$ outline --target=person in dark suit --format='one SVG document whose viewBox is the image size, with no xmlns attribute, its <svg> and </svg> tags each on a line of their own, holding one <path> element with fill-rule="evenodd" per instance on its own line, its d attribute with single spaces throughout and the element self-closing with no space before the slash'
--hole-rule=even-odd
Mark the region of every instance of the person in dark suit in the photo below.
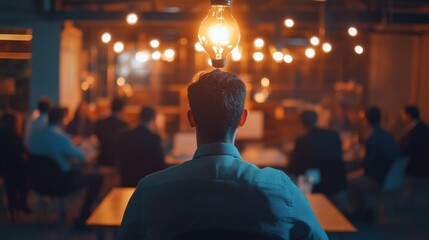
<svg viewBox="0 0 429 240">
<path fill-rule="evenodd" d="M 32 213 L 31 209 L 27 206 L 27 197 L 29 190 L 29 186 L 28 165 L 26 159 L 26 153 L 21 136 L 18 134 L 17 125 L 17 116 L 12 112 L 6 112 L 1 116 L 0 121 L 0 174 L 4 179 L 4 181 L 8 199 L 8 206 L 13 221 L 14 219 L 16 210 L 21 210 L 25 213 Z"/>
<path fill-rule="evenodd" d="M 388 133 L 380 127 L 381 117 L 381 111 L 376 107 L 370 107 L 365 112 L 365 116 L 362 121 L 363 129 L 368 131 L 368 136 L 365 142 L 365 158 L 363 164 L 364 174 L 356 177 L 349 181 L 349 196 L 352 207 L 351 214 L 357 217 L 365 213 L 365 205 L 365 197 L 366 193 L 372 193 L 380 191 L 380 189 L 389 170 L 393 162 L 400 157 L 399 147 L 392 135 Z"/>
<path fill-rule="evenodd" d="M 307 110 L 300 113 L 300 119 L 302 124 L 306 130 L 306 134 L 296 140 L 294 150 L 292 154 L 291 162 L 288 168 L 289 171 L 294 174 L 305 174 L 308 169 L 318 169 L 320 172 L 320 183 L 315 185 L 313 189 L 314 192 L 321 192 L 328 196 L 332 196 L 340 191 L 345 189 L 347 184 L 346 180 L 344 163 L 342 159 L 342 148 L 341 141 L 337 133 L 335 132 L 318 128 L 316 124 L 318 116 L 316 112 Z"/>
<path fill-rule="evenodd" d="M 161 137 L 155 133 L 155 123 L 156 113 L 154 109 L 149 107 L 143 107 L 140 113 L 140 122 L 138 127 L 126 132 L 119 137 L 120 172 L 121 173 L 122 183 L 121 183 L 123 187 L 136 187 L 139 180 L 150 174 L 165 169 L 164 154 L 161 144 Z"/>
<path fill-rule="evenodd" d="M 403 110 L 401 113 L 401 117 L 406 125 L 406 133 L 400 140 L 399 145 L 400 143 L 401 154 L 404 156 L 409 156 L 410 160 L 407 169 L 407 175 L 412 177 L 421 178 L 425 178 L 429 177 L 429 127 L 424 123 L 420 120 L 419 111 L 416 106 L 408 105 Z"/>
<path fill-rule="evenodd" d="M 112 114 L 108 117 L 104 119 L 100 120 L 96 122 L 94 128 L 94 132 L 98 139 L 100 143 L 100 150 L 98 160 L 98 164 L 101 166 L 114 167 L 118 167 L 119 163 L 117 159 L 117 140 L 119 135 L 128 130 L 128 125 L 121 119 L 120 115 L 122 110 L 124 106 L 124 102 L 120 99 L 114 99 L 111 104 L 111 108 Z"/>
</svg>

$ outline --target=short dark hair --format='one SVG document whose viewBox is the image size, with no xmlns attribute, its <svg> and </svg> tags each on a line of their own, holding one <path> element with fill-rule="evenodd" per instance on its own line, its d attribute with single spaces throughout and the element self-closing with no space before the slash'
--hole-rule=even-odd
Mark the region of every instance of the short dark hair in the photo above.
<svg viewBox="0 0 429 240">
<path fill-rule="evenodd" d="M 221 140 L 237 128 L 244 109 L 246 94 L 246 86 L 238 75 L 217 69 L 210 72 L 195 74 L 194 82 L 189 85 L 188 90 L 188 98 L 191 110 L 195 120 L 198 130 L 203 136 L 215 141 Z"/>
<path fill-rule="evenodd" d="M 379 108 L 377 107 L 369 107 L 365 112 L 365 118 L 371 126 L 375 126 L 380 124 L 381 118 L 381 112 Z"/>
<path fill-rule="evenodd" d="M 156 118 L 156 113 L 154 109 L 150 107 L 145 106 L 144 108 L 143 106 L 140 112 L 140 120 L 144 122 L 148 122 Z"/>
<path fill-rule="evenodd" d="M 52 102 L 51 101 L 48 97 L 43 96 L 43 97 L 40 98 L 38 102 L 38 109 L 41 113 L 45 113 L 48 112 L 51 107 Z"/>
<path fill-rule="evenodd" d="M 419 108 L 418 110 L 417 106 L 413 105 L 408 105 L 406 106 L 405 106 L 403 110 L 404 110 L 405 113 L 413 119 L 419 119 L 420 115 L 419 112 Z"/>
<path fill-rule="evenodd" d="M 125 104 L 124 100 L 119 98 L 115 98 L 111 103 L 111 111 L 115 113 L 116 112 L 120 112 L 123 108 Z"/>
<path fill-rule="evenodd" d="M 318 116 L 316 112 L 311 110 L 304 110 L 300 115 L 300 120 L 303 125 L 307 128 L 311 128 L 315 126 L 316 126 L 317 120 L 318 120 Z"/>
<path fill-rule="evenodd" d="M 62 122 L 65 117 L 67 113 L 67 109 L 62 107 L 54 107 L 49 111 L 48 116 L 49 124 L 58 124 Z"/>
</svg>

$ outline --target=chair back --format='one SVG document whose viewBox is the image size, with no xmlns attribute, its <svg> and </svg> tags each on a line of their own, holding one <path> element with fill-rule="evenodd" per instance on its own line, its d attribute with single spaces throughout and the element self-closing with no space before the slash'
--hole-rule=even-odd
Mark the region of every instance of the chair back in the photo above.
<svg viewBox="0 0 429 240">
<path fill-rule="evenodd" d="M 70 192 L 68 190 L 66 187 L 66 175 L 62 171 L 57 163 L 50 157 L 30 155 L 29 159 L 30 175 L 31 187 L 37 192 L 41 194 L 53 196 L 62 196 Z"/>
<path fill-rule="evenodd" d="M 284 240 L 283 238 L 277 235 L 270 233 L 266 232 L 246 230 L 226 229 L 200 229 L 184 233 L 172 239 L 175 240 Z"/>
<path fill-rule="evenodd" d="M 406 176 L 406 170 L 409 159 L 406 157 L 402 158 L 400 158 L 394 161 L 394 162 L 389 169 L 384 180 L 381 191 L 384 192 L 392 192 L 400 190 L 404 184 Z"/>
</svg>

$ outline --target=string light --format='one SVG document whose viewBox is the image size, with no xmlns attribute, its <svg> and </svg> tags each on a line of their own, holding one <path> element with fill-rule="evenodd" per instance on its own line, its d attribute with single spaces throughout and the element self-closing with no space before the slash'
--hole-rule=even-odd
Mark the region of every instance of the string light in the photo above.
<svg viewBox="0 0 429 240">
<path fill-rule="evenodd" d="M 138 19 L 138 17 L 136 13 L 130 13 L 126 16 L 126 20 L 129 25 L 135 25 L 137 23 Z"/>
<path fill-rule="evenodd" d="M 362 46 L 360 45 L 356 45 L 354 49 L 356 53 L 360 55 L 361 54 L 365 51 L 364 50 Z"/>
<path fill-rule="evenodd" d="M 273 54 L 273 59 L 277 62 L 281 62 L 283 59 L 283 53 L 279 52 L 280 51 L 275 51 Z"/>
<path fill-rule="evenodd" d="M 290 63 L 293 61 L 293 57 L 289 54 L 285 54 L 284 58 L 283 59 L 284 62 L 289 64 Z"/>
<path fill-rule="evenodd" d="M 162 54 L 161 53 L 160 51 L 156 51 L 152 53 L 152 59 L 155 60 L 159 60 L 160 59 Z"/>
<path fill-rule="evenodd" d="M 117 53 L 121 53 L 124 49 L 124 44 L 121 42 L 116 42 L 113 47 L 114 51 Z"/>
<path fill-rule="evenodd" d="M 318 37 L 314 36 L 312 38 L 311 36 L 310 43 L 314 46 L 315 46 L 319 45 L 320 41 Z"/>
<path fill-rule="evenodd" d="M 322 45 L 322 49 L 325 53 L 329 53 L 332 49 L 332 47 L 330 43 L 326 42 Z"/>
<path fill-rule="evenodd" d="M 290 28 L 294 26 L 294 20 L 290 18 L 286 18 L 288 19 L 285 19 L 284 23 L 287 28 Z"/>
<path fill-rule="evenodd" d="M 264 58 L 264 54 L 261 52 L 255 52 L 253 55 L 253 59 L 257 62 L 259 62 L 263 60 Z"/>
<path fill-rule="evenodd" d="M 102 34 L 101 39 L 103 43 L 109 43 L 111 41 L 111 37 L 110 33 L 106 32 Z"/>
<path fill-rule="evenodd" d="M 154 39 L 150 41 L 150 46 L 153 48 L 157 48 L 161 45 L 160 44 L 159 40 L 155 39 Z"/>
<path fill-rule="evenodd" d="M 261 86 L 265 87 L 269 87 L 270 83 L 270 80 L 267 78 L 265 77 L 261 79 Z"/>
<path fill-rule="evenodd" d="M 263 47 L 265 43 L 263 39 L 261 38 L 256 38 L 254 41 L 254 46 L 257 48 L 261 48 Z"/>
<path fill-rule="evenodd" d="M 312 48 L 307 48 L 305 52 L 305 54 L 307 57 L 307 58 L 311 59 L 315 57 L 315 50 Z"/>
<path fill-rule="evenodd" d="M 354 27 L 349 27 L 348 30 L 348 34 L 353 37 L 357 36 L 358 32 L 358 30 Z"/>
</svg>

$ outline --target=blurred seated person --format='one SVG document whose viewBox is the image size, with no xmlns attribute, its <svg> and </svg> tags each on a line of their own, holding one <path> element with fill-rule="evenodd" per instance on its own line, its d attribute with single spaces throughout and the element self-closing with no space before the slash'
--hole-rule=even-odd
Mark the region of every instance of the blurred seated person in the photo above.
<svg viewBox="0 0 429 240">
<path fill-rule="evenodd" d="M 88 110 L 88 106 L 85 102 L 81 102 L 77 107 L 73 118 L 68 124 L 66 128 L 67 133 L 69 133 L 72 137 L 89 138 L 94 132 L 94 124 L 92 120 L 90 119 Z"/>
<path fill-rule="evenodd" d="M 387 133 L 380 125 L 381 119 L 381 111 L 376 107 L 371 107 L 366 110 L 362 123 L 363 130 L 368 132 L 365 142 L 365 158 L 363 164 L 364 174 L 356 177 L 349 181 L 349 196 L 352 207 L 352 214 L 356 217 L 365 213 L 364 211 L 370 209 L 365 209 L 365 194 L 379 191 L 390 168 L 393 162 L 400 157 L 399 147 L 391 134 Z"/>
<path fill-rule="evenodd" d="M 48 125 L 44 128 L 32 135 L 29 141 L 29 153 L 33 155 L 49 157 L 53 159 L 58 165 L 68 181 L 64 187 L 72 192 L 78 189 L 85 188 L 88 190 L 86 194 L 82 208 L 79 216 L 75 222 L 75 227 L 84 227 L 86 218 L 90 215 L 91 210 L 98 196 L 102 182 L 102 177 L 99 173 L 92 169 L 85 168 L 85 163 L 96 157 L 90 153 L 86 153 L 73 144 L 71 139 L 67 133 L 63 130 L 64 120 L 66 113 L 66 109 L 57 107 L 50 110 L 48 116 Z"/>
<path fill-rule="evenodd" d="M 21 137 L 18 133 L 17 118 L 13 112 L 5 112 L 0 119 L 0 175 L 3 176 L 8 198 L 8 206 L 13 220 L 15 210 L 21 210 L 26 213 L 31 213 L 31 209 L 27 206 L 27 197 L 29 189 L 29 185 L 28 168 L 25 151 Z"/>
<path fill-rule="evenodd" d="M 342 157 L 342 148 L 341 141 L 337 133 L 329 130 L 322 129 L 317 127 L 317 121 L 318 117 L 316 112 L 309 110 L 305 110 L 300 115 L 300 120 L 305 130 L 305 134 L 297 139 L 295 143 L 295 147 L 292 153 L 290 165 L 288 167 L 288 171 L 296 175 L 305 174 L 315 169 L 319 170 L 320 176 L 320 183 L 315 182 L 313 192 L 319 192 L 324 194 L 329 197 L 334 197 L 334 195 L 342 190 L 345 190 L 347 185 L 345 173 L 345 166 Z"/>
<path fill-rule="evenodd" d="M 210 72 L 197 75 L 198 79 L 188 87 L 188 96 L 190 108 L 187 114 L 190 126 L 196 128 L 197 149 L 192 160 L 150 175 L 140 181 L 127 206 L 119 231 L 118 240 L 151 239 L 172 239 L 185 232 L 204 229 L 218 229 L 249 230 L 274 234 L 284 239 L 327 239 L 327 235 L 322 229 L 303 194 L 282 171 L 269 168 L 262 169 L 241 159 L 240 153 L 234 145 L 237 129 L 245 123 L 248 111 L 244 107 L 246 92 L 246 85 L 237 75 L 216 69 Z"/>
<path fill-rule="evenodd" d="M 408 105 L 402 110 L 401 115 L 403 122 L 404 120 L 406 133 L 400 140 L 399 144 L 400 146 L 402 156 L 409 156 L 410 160 L 407 169 L 407 175 L 412 177 L 419 178 L 425 178 L 429 177 L 429 127 L 425 123 L 421 121 L 419 111 L 416 106 Z"/>
<path fill-rule="evenodd" d="M 161 144 L 161 138 L 156 132 L 156 128 L 155 123 L 156 113 L 154 109 L 149 107 L 142 107 L 140 114 L 140 121 L 138 127 L 126 132 L 119 137 L 119 154 L 121 170 L 122 186 L 125 187 L 136 187 L 139 180 L 150 174 L 165 169 L 164 154 Z"/>
<path fill-rule="evenodd" d="M 37 110 L 33 111 L 33 112 L 29 118 L 27 119 L 26 124 L 24 131 L 24 143 L 27 148 L 28 146 L 28 142 L 31 135 L 35 132 L 41 129 L 47 125 L 48 121 L 48 112 L 51 107 L 52 103 L 50 99 L 47 97 L 43 96 L 39 99 L 38 103 Z"/>
<path fill-rule="evenodd" d="M 117 151 L 118 139 L 119 135 L 123 133 L 129 129 L 128 124 L 122 120 L 121 115 L 124 105 L 124 101 L 120 99 L 114 99 L 111 103 L 111 115 L 103 119 L 96 122 L 94 128 L 94 132 L 98 139 L 100 146 L 100 150 L 98 158 L 98 163 L 100 166 L 111 167 L 115 168 L 119 167 L 119 163 L 117 159 Z"/>
</svg>

